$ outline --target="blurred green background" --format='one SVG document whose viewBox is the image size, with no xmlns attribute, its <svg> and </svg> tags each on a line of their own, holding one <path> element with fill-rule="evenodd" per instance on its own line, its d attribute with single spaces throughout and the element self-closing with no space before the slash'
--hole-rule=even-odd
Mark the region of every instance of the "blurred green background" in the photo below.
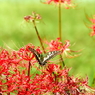
<svg viewBox="0 0 95 95">
<path fill-rule="evenodd" d="M 40 23 L 38 24 L 37 25 L 39 32 L 42 38 L 48 40 L 48 41 L 56 39 L 58 36 L 58 7 L 55 5 L 50 5 L 42 4 L 40 1 L 40 0 L 16 0 L 1 0 L 0 3 L 0 46 L 3 47 L 9 46 L 11 48 L 16 50 L 21 47 L 28 44 L 28 43 L 32 43 L 37 46 L 39 46 L 40 45 L 34 29 L 33 26 L 25 22 L 23 18 L 25 17 L 23 16 L 31 15 L 32 11 L 34 11 L 42 16 L 42 19 Z M 91 18 L 95 13 L 95 2 L 89 2 L 88 0 L 85 2 L 77 2 L 76 1 L 77 5 L 75 9 L 64 9 L 62 6 L 62 22 L 63 42 L 66 40 L 70 40 L 71 44 L 71 45 L 75 43 L 75 45 L 70 47 L 72 48 L 71 49 L 76 51 L 77 50 L 83 49 L 81 56 L 74 58 L 68 59 L 70 58 L 65 58 L 64 60 L 67 67 L 72 67 L 71 72 L 72 75 L 73 73 L 76 77 L 78 76 L 85 77 L 83 76 L 88 76 L 89 78 L 89 84 L 90 86 L 92 81 L 95 74 L 95 37 L 90 37 L 89 34 L 91 31 L 85 24 L 85 23 L 89 26 L 91 23 L 87 20 L 86 16 L 89 15 Z"/>
</svg>

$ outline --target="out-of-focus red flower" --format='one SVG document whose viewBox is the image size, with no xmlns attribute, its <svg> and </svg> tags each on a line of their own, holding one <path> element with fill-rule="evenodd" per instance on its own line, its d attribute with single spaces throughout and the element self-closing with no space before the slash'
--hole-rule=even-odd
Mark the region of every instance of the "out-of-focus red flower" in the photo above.
<svg viewBox="0 0 95 95">
<path fill-rule="evenodd" d="M 42 17 L 38 14 L 34 12 L 32 12 L 32 15 L 26 16 L 24 18 L 26 21 L 31 22 L 35 20 L 36 22 L 36 20 L 40 20 L 41 18 Z"/>
<path fill-rule="evenodd" d="M 95 24 L 95 19 L 91 19 L 90 18 L 91 22 Z"/>
<path fill-rule="evenodd" d="M 95 34 L 95 25 L 92 25 L 92 27 L 89 27 L 93 30 L 92 31 L 90 34 L 90 36 L 94 36 Z"/>
<path fill-rule="evenodd" d="M 90 36 L 94 36 L 95 34 L 95 15 L 91 18 L 87 17 L 91 23 L 91 26 L 89 28 L 93 31 L 90 32 Z"/>
<path fill-rule="evenodd" d="M 90 20 L 94 25 L 95 23 L 95 14 L 92 19 L 91 17 Z"/>
<path fill-rule="evenodd" d="M 72 7 L 73 9 L 75 6 L 72 2 L 72 0 L 46 0 L 46 2 L 41 1 L 43 2 L 41 3 L 47 4 L 51 4 L 52 2 L 56 4 L 62 3 L 65 9 L 68 9 Z"/>
<path fill-rule="evenodd" d="M 61 2 L 62 3 L 68 2 L 66 3 L 70 4 L 71 0 L 47 0 L 46 3 L 49 4 L 52 2 L 57 3 Z"/>
<path fill-rule="evenodd" d="M 29 16 L 25 16 L 24 19 L 27 21 L 29 21 L 35 18 L 31 18 L 33 17 L 30 15 Z"/>
</svg>

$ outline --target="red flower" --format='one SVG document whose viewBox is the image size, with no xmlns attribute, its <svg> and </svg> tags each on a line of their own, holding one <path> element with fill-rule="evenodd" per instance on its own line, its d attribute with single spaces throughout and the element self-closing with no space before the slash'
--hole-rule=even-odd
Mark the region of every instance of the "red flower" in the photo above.
<svg viewBox="0 0 95 95">
<path fill-rule="evenodd" d="M 93 18 L 90 19 L 90 20 L 94 25 L 95 23 L 95 16 L 94 14 Z"/>
<path fill-rule="evenodd" d="M 53 64 L 49 64 L 47 69 L 46 69 L 49 73 L 58 72 L 60 67 L 59 65 Z"/>
<path fill-rule="evenodd" d="M 45 93 L 49 94 L 53 94 L 51 93 L 58 95 L 63 95 L 67 94 L 65 95 L 69 94 L 74 95 L 79 95 L 83 93 L 85 95 L 86 95 L 85 93 L 89 91 L 86 91 L 85 87 L 87 87 L 87 80 L 83 80 L 78 78 L 74 78 L 74 77 L 69 75 L 69 71 L 70 69 L 65 68 L 62 70 L 60 70 L 59 66 L 55 64 L 49 64 L 46 70 L 43 71 L 40 75 L 36 75 L 32 82 L 31 86 L 31 90 L 29 90 L 33 92 L 32 93 L 36 95 L 43 94 L 47 94 Z M 81 91 L 84 90 L 84 92 Z M 37 88 L 39 89 L 36 89 Z"/>
<path fill-rule="evenodd" d="M 0 53 L 0 74 L 7 75 L 9 75 L 10 74 L 9 69 L 12 70 L 10 69 L 15 69 L 17 65 L 18 65 L 21 60 L 22 59 L 19 59 L 16 51 L 11 51 L 10 54 L 7 50 L 3 49 Z"/>
<path fill-rule="evenodd" d="M 34 57 L 33 53 L 31 53 L 31 51 L 27 48 L 31 47 L 34 48 L 34 46 L 27 45 L 24 49 L 24 47 L 20 48 L 20 50 L 18 52 L 19 57 L 24 60 L 29 61 L 31 61 Z"/>
<path fill-rule="evenodd" d="M 90 36 L 94 36 L 95 34 L 95 25 L 92 25 L 92 27 L 89 27 L 93 30 L 92 31 L 90 34 Z"/>
<path fill-rule="evenodd" d="M 47 4 L 51 4 L 52 2 L 56 4 L 62 3 L 65 9 L 68 9 L 72 7 L 73 9 L 75 6 L 76 5 L 71 2 L 73 0 L 48 0 L 45 2 L 42 1 L 42 3 Z"/>
<path fill-rule="evenodd" d="M 90 34 L 90 36 L 94 36 L 95 34 L 95 16 L 94 14 L 93 18 L 89 18 L 90 22 L 92 23 L 91 27 L 89 27 L 92 31 Z"/>
<path fill-rule="evenodd" d="M 52 40 L 51 42 L 47 42 L 45 43 L 49 45 L 49 47 L 46 47 L 51 51 L 63 51 L 64 52 L 67 48 L 68 50 L 68 48 L 70 45 L 70 41 L 68 40 L 64 41 L 67 43 L 63 45 L 63 44 L 60 40 L 60 38 L 55 39 L 57 40 Z"/>
<path fill-rule="evenodd" d="M 23 91 L 28 92 L 26 90 L 29 86 L 30 81 L 31 81 L 29 76 L 26 75 L 26 71 L 22 71 L 20 74 L 20 71 L 16 70 L 13 74 L 9 74 L 11 75 L 7 77 L 7 80 L 4 84 L 8 86 L 7 90 L 4 90 L 4 92 L 14 92 L 16 89 L 18 92 Z M 21 95 L 22 95 L 22 94 L 21 93 Z M 28 95 L 28 94 L 27 93 L 27 95 Z"/>
<path fill-rule="evenodd" d="M 95 24 L 95 19 L 91 19 L 90 18 L 91 22 Z"/>
<path fill-rule="evenodd" d="M 28 71 L 32 70 L 29 66 L 29 69 L 27 70 L 25 66 L 24 65 L 24 69 L 21 64 L 21 63 L 24 64 L 28 62 L 33 61 L 34 56 L 29 49 L 29 47 L 34 48 L 36 47 L 34 46 L 28 45 L 24 48 L 22 48 L 18 51 L 13 51 L 9 53 L 7 50 L 2 50 L 0 53 L 0 94 L 4 95 L 6 94 L 11 95 L 9 94 L 22 95 L 41 95 L 45 94 L 50 95 L 54 94 L 57 95 L 69 95 L 67 94 L 74 95 L 94 95 L 95 90 L 90 88 L 87 84 L 88 84 L 87 79 L 85 80 L 77 78 L 74 78 L 74 76 L 70 76 L 69 73 L 69 69 L 65 67 L 63 68 L 65 69 L 61 70 L 59 65 L 55 64 L 48 64 L 48 66 L 43 70 L 39 70 L 40 74 L 35 74 L 35 77 L 33 72 L 33 74 L 32 74 L 29 72 Z M 52 44 L 48 43 L 52 46 L 53 49 L 58 50 L 63 50 L 67 49 L 69 45 L 69 41 L 65 42 L 67 43 L 63 45 L 62 42 L 58 41 L 61 39 L 57 39 L 56 41 L 51 41 L 53 42 Z M 41 52 L 39 48 L 36 49 L 40 54 Z M 56 46 L 56 48 L 53 47 Z"/>
<path fill-rule="evenodd" d="M 29 21 L 33 19 L 31 15 L 27 16 L 26 16 L 23 18 L 27 21 Z"/>
<path fill-rule="evenodd" d="M 47 0 L 47 2 L 45 3 L 50 4 L 52 2 L 57 3 L 61 2 L 62 3 L 68 2 L 66 3 L 70 4 L 71 0 Z"/>
<path fill-rule="evenodd" d="M 36 12 L 32 12 L 32 15 L 26 16 L 24 18 L 26 21 L 31 22 L 35 20 L 40 20 L 41 18 L 41 16 L 40 15 L 35 13 Z"/>
<path fill-rule="evenodd" d="M 63 44 L 60 40 L 60 38 L 55 39 L 57 40 L 53 40 L 50 42 L 46 41 L 45 43 L 48 44 L 48 45 L 47 49 L 51 51 L 62 51 L 63 55 L 65 55 L 67 57 L 71 58 L 79 56 L 81 54 L 71 54 L 74 52 L 75 53 L 76 52 L 80 52 L 82 50 L 74 51 L 69 48 L 70 46 L 70 41 L 68 40 L 64 41 L 67 43 Z"/>
</svg>

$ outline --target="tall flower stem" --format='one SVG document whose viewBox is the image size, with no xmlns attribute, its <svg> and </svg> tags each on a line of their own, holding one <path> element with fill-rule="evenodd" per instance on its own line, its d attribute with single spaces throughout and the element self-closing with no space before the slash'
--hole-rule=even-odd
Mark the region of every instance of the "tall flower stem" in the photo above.
<svg viewBox="0 0 95 95">
<path fill-rule="evenodd" d="M 59 35 L 61 42 L 62 40 L 62 24 L 61 20 L 62 22 L 61 13 L 61 0 L 59 0 L 59 8 L 58 6 L 59 10 Z"/>
<path fill-rule="evenodd" d="M 61 0 L 59 0 L 59 5 L 58 10 L 59 8 L 58 12 L 59 10 L 59 33 L 60 41 L 62 41 L 62 24 L 61 20 L 62 22 L 61 11 Z M 61 54 L 60 57 L 62 63 L 60 63 L 61 67 L 61 68 L 65 66 L 64 60 L 63 59 Z"/>
<path fill-rule="evenodd" d="M 45 50 L 45 49 L 40 36 L 37 28 L 35 22 L 35 20 L 33 20 L 33 24 L 38 38 L 39 40 L 44 53 L 46 53 Z"/>
</svg>

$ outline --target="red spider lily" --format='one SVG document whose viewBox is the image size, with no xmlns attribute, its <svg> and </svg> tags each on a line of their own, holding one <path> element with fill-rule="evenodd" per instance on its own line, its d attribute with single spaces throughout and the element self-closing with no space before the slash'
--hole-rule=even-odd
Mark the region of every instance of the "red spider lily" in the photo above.
<svg viewBox="0 0 95 95">
<path fill-rule="evenodd" d="M 1 49 L 0 58 L 0 74 L 3 75 L 1 74 L 5 75 L 9 75 L 10 73 L 9 69 L 12 70 L 10 69 L 15 69 L 16 67 L 22 59 L 19 59 L 17 55 L 17 52 L 15 51 L 9 53 L 7 50 L 3 49 L 2 51 Z"/>
<path fill-rule="evenodd" d="M 36 12 L 32 12 L 32 15 L 26 16 L 25 15 L 24 19 L 29 22 L 36 20 L 40 20 L 41 18 L 41 16 L 40 15 L 35 13 Z"/>
<path fill-rule="evenodd" d="M 90 19 L 90 20 L 94 25 L 95 23 L 95 16 L 94 14 L 93 18 Z"/>
<path fill-rule="evenodd" d="M 70 46 L 69 41 L 70 40 L 67 40 L 65 45 L 63 45 L 63 44 L 60 40 L 60 38 L 55 39 L 57 40 L 53 40 L 50 42 L 44 42 L 50 46 L 48 47 L 47 48 L 51 51 L 63 51 L 64 53 L 64 49 L 65 50 Z"/>
<path fill-rule="evenodd" d="M 47 0 L 47 2 L 45 3 L 50 4 L 52 2 L 57 3 L 62 2 L 60 3 L 65 3 L 65 2 L 69 4 L 70 4 L 71 0 Z"/>
<path fill-rule="evenodd" d="M 24 49 L 24 47 L 20 48 L 20 50 L 18 52 L 19 57 L 24 60 L 29 61 L 31 61 L 34 57 L 34 56 L 30 51 L 28 48 L 31 47 L 29 46 L 31 45 L 27 45 Z M 31 46 L 33 49 L 34 47 L 35 46 Z"/>
<path fill-rule="evenodd" d="M 95 34 L 95 25 L 92 25 L 92 27 L 89 27 L 93 30 L 92 31 L 90 34 L 90 36 L 94 36 Z"/>
<path fill-rule="evenodd" d="M 11 72 L 10 76 L 7 77 L 7 81 L 4 82 L 6 83 L 2 84 L 8 86 L 4 88 L 3 87 L 2 85 L 3 91 L 4 92 L 14 92 L 15 90 L 19 91 L 17 92 L 24 91 L 28 88 L 30 80 L 30 77 L 26 75 L 26 71 L 23 71 L 20 73 L 21 72 L 16 70 L 13 74 Z M 20 95 L 19 93 L 18 95 Z M 7 87 L 8 87 L 8 88 L 7 89 Z M 26 92 L 27 92 L 27 91 L 26 90 Z M 29 95 L 29 94 L 28 93 L 28 95 Z"/>
<path fill-rule="evenodd" d="M 75 6 L 71 1 L 73 0 L 48 0 L 45 2 L 42 1 L 42 3 L 47 4 L 51 4 L 53 2 L 56 4 L 62 3 L 66 10 L 67 9 L 68 9 L 72 7 L 73 9 Z"/>
<path fill-rule="evenodd" d="M 29 47 L 34 48 L 35 48 L 35 46 L 28 44 L 30 45 L 26 45 L 26 47 L 24 47 L 20 48 L 20 49 L 17 53 L 20 59 L 22 59 L 22 62 L 20 64 L 24 69 L 25 67 L 29 70 L 28 72 L 29 74 L 30 70 L 29 68 L 34 65 L 35 62 L 36 64 L 37 60 L 34 59 L 35 57 L 33 53 L 29 50 Z M 35 50 L 38 51 L 40 53 L 42 53 L 39 47 Z M 25 63 L 25 61 L 26 61 L 26 62 Z"/>
<path fill-rule="evenodd" d="M 90 18 L 91 22 L 95 24 L 95 19 L 91 19 Z"/>
<path fill-rule="evenodd" d="M 94 14 L 93 18 L 89 18 L 87 17 L 90 21 L 92 23 L 91 27 L 89 27 L 92 31 L 90 34 L 90 36 L 94 36 L 95 34 L 95 16 Z"/>
<path fill-rule="evenodd" d="M 59 65 L 53 64 L 49 64 L 47 70 L 49 73 L 58 72 L 60 67 Z"/>
<path fill-rule="evenodd" d="M 55 39 L 57 40 L 52 40 L 51 42 L 47 42 L 47 41 L 44 43 L 48 44 L 47 50 L 48 49 L 51 51 L 62 51 L 63 55 L 64 55 L 65 53 L 66 57 L 70 57 L 71 58 L 79 55 L 69 55 L 69 53 L 74 52 L 80 52 L 78 51 L 74 51 L 70 49 L 69 50 L 70 45 L 70 41 L 68 40 L 64 41 L 67 43 L 63 44 L 60 40 L 60 38 Z"/>
<path fill-rule="evenodd" d="M 74 55 L 70 54 L 74 52 L 74 53 L 76 52 L 80 52 L 82 50 L 74 51 L 69 48 L 70 46 L 70 41 L 68 40 L 64 41 L 67 43 L 63 44 L 60 40 L 60 38 L 55 39 L 57 40 L 53 40 L 50 42 L 46 42 L 48 41 L 44 42 L 49 45 L 48 46 L 47 49 L 51 51 L 62 51 L 63 55 L 65 55 L 67 57 L 71 58 L 79 56 L 81 54 L 72 54 Z"/>
<path fill-rule="evenodd" d="M 48 64 L 48 65 L 44 71 L 42 70 L 40 70 L 40 74 L 36 74 L 36 75 L 32 77 L 32 74 L 30 75 L 27 74 L 27 69 L 22 70 L 24 69 L 23 68 L 21 64 L 23 60 L 24 61 L 23 64 L 27 62 L 25 61 L 29 61 L 33 60 L 34 56 L 28 49 L 30 48 L 28 47 L 34 48 L 34 46 L 28 45 L 24 48 L 22 48 L 18 51 L 14 51 L 11 53 L 5 50 L 2 50 L 0 54 L 1 59 L 0 60 L 0 95 L 1 93 L 3 94 L 1 95 L 6 94 L 10 95 L 8 94 L 14 93 L 16 95 L 33 95 L 31 94 L 37 95 L 48 94 L 48 95 L 52 94 L 61 95 L 65 95 L 69 94 L 74 95 L 79 95 L 83 93 L 84 95 L 88 95 L 94 92 L 94 90 L 90 88 L 87 84 L 88 83 L 87 80 L 83 80 L 78 78 L 74 78 L 74 77 L 69 75 L 69 70 L 71 70 L 66 68 L 66 67 L 62 70 L 60 69 L 60 65 L 52 64 Z M 37 50 L 39 53 L 41 52 L 39 48 L 37 48 Z M 20 60 L 18 61 L 14 61 L 12 60 Z M 68 42 L 67 44 L 65 46 L 68 46 Z M 26 67 L 27 66 L 23 67 L 26 68 Z M 90 90 L 91 92 L 88 91 Z M 63 47 L 65 48 L 67 47 Z M 57 42 L 58 44 L 58 41 Z"/>
<path fill-rule="evenodd" d="M 24 18 L 26 21 L 30 21 L 30 20 L 34 19 L 30 14 L 29 16 L 25 16 Z"/>
<path fill-rule="evenodd" d="M 68 72 L 69 70 L 70 69 L 66 69 L 66 68 L 62 70 L 59 70 L 61 69 L 57 67 L 60 67 L 55 64 L 50 64 L 47 68 L 47 69 L 43 71 L 41 75 L 36 75 L 34 79 L 33 78 L 33 82 L 32 84 L 36 86 L 34 86 L 35 88 L 31 91 L 34 91 L 37 95 L 45 93 L 43 94 L 48 93 L 49 95 L 52 91 L 53 94 L 64 95 L 70 94 L 73 95 L 78 95 L 82 94 L 81 90 L 81 86 L 82 86 L 82 90 L 84 90 L 87 84 L 87 80 L 85 80 L 85 81 L 78 78 L 74 78 L 73 76 L 69 76 Z M 87 92 L 86 89 L 83 93 Z M 36 90 L 36 87 L 40 88 Z M 61 72 L 61 76 L 60 78 L 60 74 Z M 31 88 L 33 88 L 32 86 Z M 85 93 L 84 95 L 86 95 Z"/>
</svg>

